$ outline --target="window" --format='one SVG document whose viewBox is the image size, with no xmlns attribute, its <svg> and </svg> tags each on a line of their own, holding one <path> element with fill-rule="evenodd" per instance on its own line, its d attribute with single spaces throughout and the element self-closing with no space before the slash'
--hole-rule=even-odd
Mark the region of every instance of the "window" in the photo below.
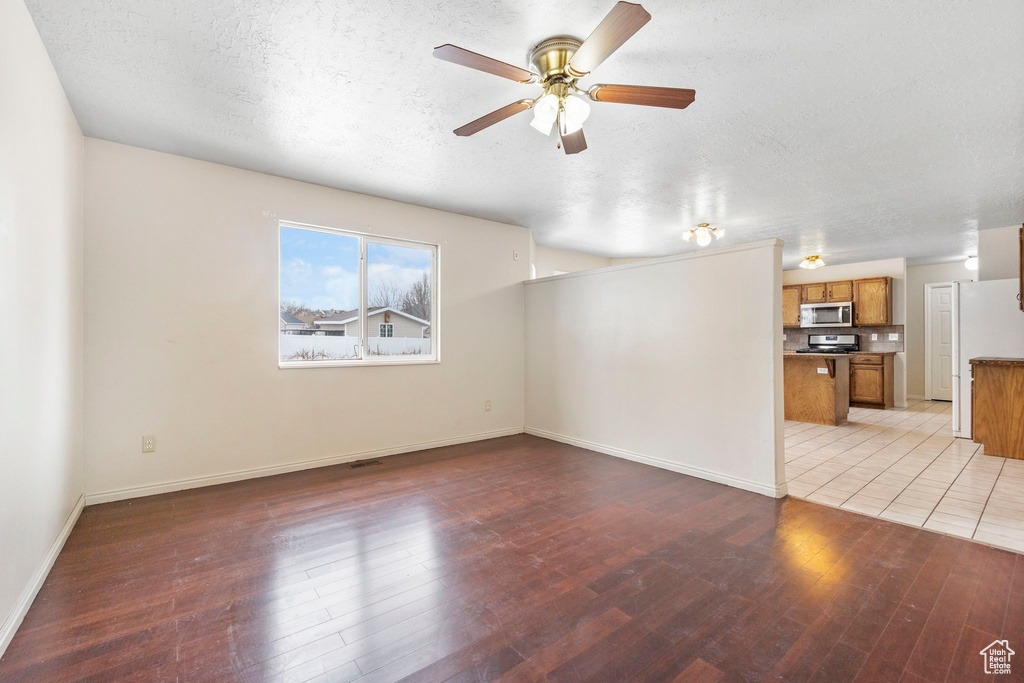
<svg viewBox="0 0 1024 683">
<path fill-rule="evenodd" d="M 279 367 L 308 367 L 435 362 L 439 360 L 436 293 L 438 250 L 436 245 L 314 226 L 281 222 L 280 227 L 280 273 L 279 318 L 284 321 L 279 332 Z"/>
</svg>

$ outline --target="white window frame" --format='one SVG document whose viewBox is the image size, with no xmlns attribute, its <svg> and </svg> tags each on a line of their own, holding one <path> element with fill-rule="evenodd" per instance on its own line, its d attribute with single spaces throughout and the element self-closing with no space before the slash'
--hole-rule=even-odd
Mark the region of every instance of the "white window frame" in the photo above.
<svg viewBox="0 0 1024 683">
<path fill-rule="evenodd" d="M 278 247 L 278 295 L 276 317 L 280 319 L 281 293 L 281 228 L 291 228 L 358 238 L 359 254 L 359 280 L 360 288 L 358 354 L 356 358 L 325 361 L 281 361 L 279 319 L 274 326 L 278 336 L 278 365 L 279 369 L 403 365 L 437 364 L 441 362 L 439 331 L 440 289 L 440 249 L 438 244 L 415 240 L 379 236 L 375 234 L 289 221 L 278 221 L 275 228 Z M 431 354 L 417 357 L 408 355 L 392 356 L 371 356 L 366 353 L 369 328 L 367 297 L 367 242 L 391 246 L 425 249 L 431 253 L 430 285 L 431 289 L 430 325 L 431 329 Z M 358 337 L 346 335 L 349 340 Z"/>
<path fill-rule="evenodd" d="M 379 323 L 378 336 L 382 338 L 394 338 L 394 323 Z M 390 328 L 387 330 L 391 334 L 384 334 L 384 328 Z"/>
</svg>

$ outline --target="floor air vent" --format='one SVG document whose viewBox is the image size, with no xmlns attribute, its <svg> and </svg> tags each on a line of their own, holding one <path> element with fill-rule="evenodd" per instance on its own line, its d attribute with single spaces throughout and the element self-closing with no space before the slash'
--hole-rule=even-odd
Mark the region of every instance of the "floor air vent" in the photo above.
<svg viewBox="0 0 1024 683">
<path fill-rule="evenodd" d="M 382 465 L 381 461 L 377 460 L 368 460 L 364 461 L 360 461 L 351 463 L 347 466 L 352 469 L 365 467 L 377 465 Z"/>
</svg>

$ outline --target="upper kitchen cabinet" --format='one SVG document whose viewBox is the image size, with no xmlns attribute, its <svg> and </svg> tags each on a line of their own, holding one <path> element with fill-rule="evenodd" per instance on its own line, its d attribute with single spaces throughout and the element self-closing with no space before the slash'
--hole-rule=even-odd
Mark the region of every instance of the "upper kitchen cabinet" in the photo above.
<svg viewBox="0 0 1024 683">
<path fill-rule="evenodd" d="M 892 324 L 892 277 L 880 277 L 879 278 L 861 279 L 853 281 L 854 324 L 858 326 L 879 326 Z"/>
<path fill-rule="evenodd" d="M 827 295 L 828 288 L 826 283 L 814 283 L 812 284 L 806 284 L 802 285 L 802 303 L 810 304 L 813 303 L 824 303 L 828 302 Z"/>
<path fill-rule="evenodd" d="M 800 317 L 800 308 L 802 301 L 802 285 L 791 285 L 789 286 L 784 286 L 782 292 L 782 307 L 783 327 L 800 327 L 801 322 Z"/>
<path fill-rule="evenodd" d="M 827 290 L 828 302 L 848 302 L 853 301 L 853 281 L 839 281 L 837 282 L 831 282 L 827 283 Z"/>
<path fill-rule="evenodd" d="M 816 303 L 849 302 L 853 300 L 853 281 L 838 281 L 836 282 L 802 284 L 802 303 L 809 304 Z"/>
</svg>

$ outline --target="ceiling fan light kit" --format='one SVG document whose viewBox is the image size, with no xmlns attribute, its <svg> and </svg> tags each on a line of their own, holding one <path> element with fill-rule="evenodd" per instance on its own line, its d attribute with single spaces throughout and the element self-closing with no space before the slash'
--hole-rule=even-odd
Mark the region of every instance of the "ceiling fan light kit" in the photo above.
<svg viewBox="0 0 1024 683">
<path fill-rule="evenodd" d="M 522 83 L 539 85 L 544 89 L 539 97 L 523 99 L 499 109 L 455 130 L 457 136 L 469 136 L 527 109 L 535 109 L 530 126 L 549 136 L 553 127 L 557 128 L 561 146 L 567 154 L 574 154 L 587 149 L 582 127 L 590 113 L 590 105 L 586 100 L 683 109 L 695 100 L 695 91 L 687 89 L 625 85 L 595 84 L 584 90 L 577 83 L 604 61 L 650 20 L 651 16 L 641 5 L 619 1 L 584 42 L 566 34 L 542 40 L 528 53 L 534 72 L 449 44 L 434 48 L 434 57 Z"/>
</svg>

